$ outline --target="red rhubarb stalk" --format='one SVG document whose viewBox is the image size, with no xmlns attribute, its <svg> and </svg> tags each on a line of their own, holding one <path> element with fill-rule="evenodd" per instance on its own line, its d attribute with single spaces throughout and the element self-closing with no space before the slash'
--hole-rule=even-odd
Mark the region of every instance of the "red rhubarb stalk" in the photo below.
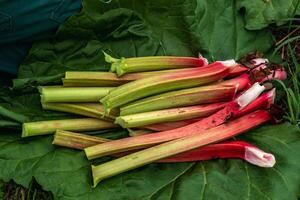
<svg viewBox="0 0 300 200">
<path fill-rule="evenodd" d="M 232 69 L 231 69 L 229 73 L 226 77 L 226 78 L 230 78 L 238 76 L 249 71 L 250 69 L 239 64 L 240 65 L 238 65 Z"/>
<path fill-rule="evenodd" d="M 216 143 L 220 141 L 228 139 L 254 128 L 267 122 L 271 119 L 271 115 L 267 111 L 259 110 L 237 119 L 229 122 L 228 123 L 211 129 L 204 132 L 201 131 L 189 136 L 165 143 L 143 150 L 137 152 L 105 163 L 97 166 L 92 166 L 92 171 L 94 183 L 94 187 L 102 180 L 116 175 L 148 164 L 174 155 L 198 148 L 212 143 Z M 86 149 L 90 149 L 86 147 L 85 152 L 87 153 Z M 90 159 L 92 157 L 87 157 Z"/>
<path fill-rule="evenodd" d="M 234 158 L 238 158 L 243 159 L 251 164 L 256 165 L 262 167 L 273 167 L 275 164 L 275 157 L 271 154 L 263 151 L 251 144 L 247 142 L 243 141 L 231 141 L 227 142 L 212 144 L 202 147 L 186 152 L 167 158 L 157 161 L 165 163 L 176 162 L 190 162 L 208 160 L 220 158 L 221 159 Z"/>
<path fill-rule="evenodd" d="M 153 111 L 141 113 L 134 114 L 122 116 L 117 117 L 115 122 L 125 128 L 128 128 L 144 126 L 151 124 L 167 122 L 179 121 L 194 118 L 206 117 L 212 114 L 225 107 L 226 106 L 226 102 L 221 102 L 223 103 L 216 103 L 200 105 L 184 107 L 182 107 L 167 109 Z"/>
<path fill-rule="evenodd" d="M 163 131 L 171 130 L 177 128 L 183 127 L 201 120 L 204 118 L 193 118 L 195 119 L 190 119 L 179 121 L 173 122 L 169 122 L 153 124 L 141 127 L 141 128 L 158 132 Z"/>
</svg>

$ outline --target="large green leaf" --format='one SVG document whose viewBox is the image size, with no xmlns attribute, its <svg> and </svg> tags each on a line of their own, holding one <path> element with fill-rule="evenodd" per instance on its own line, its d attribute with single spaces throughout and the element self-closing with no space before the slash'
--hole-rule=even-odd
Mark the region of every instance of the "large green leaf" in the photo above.
<svg viewBox="0 0 300 200">
<path fill-rule="evenodd" d="M 259 51 L 266 52 L 271 48 L 272 42 L 270 30 L 249 31 L 244 28 L 243 16 L 238 11 L 235 1 L 226 1 L 222 0 L 214 1 L 195 1 L 171 0 L 163 1 L 159 0 L 145 1 L 112 1 L 108 4 L 95 0 L 85 0 L 83 11 L 66 22 L 60 29 L 56 38 L 36 44 L 23 64 L 19 74 L 19 79 L 15 81 L 16 88 L 23 88 L 30 85 L 36 85 L 50 83 L 58 83 L 65 70 L 107 70 L 108 68 L 104 61 L 102 49 L 116 56 L 131 57 L 129 56 L 163 55 L 197 56 L 199 51 L 211 60 L 238 58 L 251 51 Z"/>
<path fill-rule="evenodd" d="M 241 0 L 237 1 L 239 8 L 244 8 L 245 10 L 246 28 L 250 30 L 257 30 L 265 27 L 272 23 L 276 23 L 277 25 L 281 25 L 287 22 L 289 19 L 294 17 L 293 14 L 300 14 L 300 7 L 298 4 L 300 0 Z"/>
<path fill-rule="evenodd" d="M 48 41 L 43 41 L 35 44 L 23 64 L 13 90 L 8 88 L 0 88 L 0 179 L 6 180 L 13 179 L 18 183 L 27 187 L 33 176 L 43 188 L 51 191 L 56 199 L 180 199 L 296 199 L 300 185 L 299 168 L 300 134 L 297 128 L 288 124 L 266 126 L 250 132 L 241 137 L 275 154 L 277 161 L 275 168 L 269 169 L 258 168 L 239 160 L 219 160 L 194 163 L 168 164 L 151 164 L 146 166 L 101 182 L 95 189 L 91 188 L 90 162 L 85 158 L 83 152 L 56 147 L 51 144 L 52 136 L 45 136 L 20 139 L 20 126 L 22 122 L 50 119 L 77 117 L 59 112 L 42 111 L 39 101 L 39 97 L 35 86 L 46 84 L 58 84 L 65 70 L 107 70 L 108 66 L 104 61 L 102 49 L 115 56 L 174 55 L 195 56 L 200 52 L 211 60 L 238 58 L 248 52 L 257 51 L 268 52 L 272 47 L 272 39 L 270 31 L 266 29 L 251 31 L 245 29 L 246 24 L 257 24 L 256 30 L 265 26 L 270 20 L 252 18 L 240 11 L 241 6 L 247 9 L 256 9 L 248 3 L 232 0 L 194 0 L 190 1 L 178 0 L 149 0 L 145 1 L 127 0 L 104 2 L 97 0 L 85 0 L 82 12 L 70 18 L 59 30 L 56 37 Z M 126 137 L 126 131 L 117 130 L 102 134 L 107 138 Z M 104 158 L 96 162 L 103 162 L 111 158 Z M 271 20 L 279 20 L 279 17 Z"/>
</svg>

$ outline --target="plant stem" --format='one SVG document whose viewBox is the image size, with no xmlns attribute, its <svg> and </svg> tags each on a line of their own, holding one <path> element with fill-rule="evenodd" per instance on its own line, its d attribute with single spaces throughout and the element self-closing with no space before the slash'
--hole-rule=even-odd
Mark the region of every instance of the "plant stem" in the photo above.
<svg viewBox="0 0 300 200">
<path fill-rule="evenodd" d="M 75 149 L 79 149 L 81 150 L 87 147 L 91 146 L 101 143 L 103 143 L 111 140 L 103 138 L 88 135 L 82 134 L 66 131 L 60 130 L 56 130 L 52 144 L 56 145 L 61 146 L 67 147 Z"/>
<path fill-rule="evenodd" d="M 111 122 L 110 122 L 98 119 L 90 118 L 81 118 L 77 119 L 67 119 L 59 120 L 41 121 L 25 123 L 23 124 L 22 133 L 22 137 L 25 137 L 41 135 L 50 134 L 54 133 L 57 129 L 63 130 L 76 131 L 87 131 L 100 130 L 119 127 Z"/>
<path fill-rule="evenodd" d="M 204 58 L 186 57 L 164 56 L 155 56 L 141 57 L 125 58 L 123 57 L 119 59 L 116 59 L 112 57 L 107 54 L 105 54 L 106 61 L 110 63 L 112 63 L 111 70 L 113 72 L 117 72 L 118 76 L 121 76 L 125 74 L 136 72 L 154 71 L 161 70 L 170 69 L 183 68 L 200 67 L 206 65 L 207 65 L 207 60 Z"/>
<path fill-rule="evenodd" d="M 118 86 L 126 83 L 130 81 L 122 81 L 118 80 L 116 81 L 112 81 L 93 79 L 62 79 L 63 85 L 65 87 L 103 87 Z"/>
<path fill-rule="evenodd" d="M 184 68 L 182 69 L 174 69 L 154 71 L 144 72 L 132 73 L 124 75 L 121 77 L 117 77 L 116 73 L 108 72 L 86 71 L 67 71 L 65 74 L 65 78 L 63 78 L 63 86 L 68 87 L 98 87 L 119 86 L 127 83 L 133 81 L 144 78 L 152 77 L 153 76 L 167 74 L 173 72 L 183 73 L 194 68 Z M 229 73 L 227 77 L 235 77 L 249 70 L 248 68 L 239 65 L 232 69 Z"/>
<path fill-rule="evenodd" d="M 125 128 L 128 128 L 144 126 L 151 124 L 167 122 L 181 121 L 181 120 L 197 118 L 204 117 L 208 116 L 221 109 L 227 104 L 225 103 L 215 103 L 211 104 L 207 104 L 194 106 L 174 108 L 154 111 L 128 115 L 122 116 L 117 117 L 115 122 Z M 232 97 L 233 99 L 233 94 Z"/>
<path fill-rule="evenodd" d="M 52 102 L 99 102 L 100 99 L 106 95 L 112 90 L 115 88 L 113 87 L 72 87 L 52 86 L 42 86 L 44 87 L 39 87 L 39 91 L 41 95 L 41 102 L 47 102 L 45 103 Z"/>
<path fill-rule="evenodd" d="M 170 130 L 177 128 L 183 127 L 201 120 L 204 118 L 193 118 L 195 119 L 181 120 L 183 121 L 169 122 L 153 124 L 141 127 L 139 128 L 143 128 L 145 129 L 154 131 L 158 132 Z"/>
<path fill-rule="evenodd" d="M 114 114 L 118 114 L 116 113 L 111 113 L 112 115 L 104 115 L 104 106 L 99 103 L 46 103 L 42 102 L 42 105 L 43 109 L 48 110 L 60 111 L 64 112 L 77 114 L 85 116 L 90 117 L 108 120 L 108 121 L 112 121 L 115 117 L 114 118 Z"/>
<path fill-rule="evenodd" d="M 154 131 L 146 129 L 127 129 L 129 133 L 129 136 L 134 137 L 147 134 L 153 133 Z"/>
<path fill-rule="evenodd" d="M 184 152 L 200 147 L 213 143 L 228 139 L 242 133 L 247 131 L 269 121 L 271 117 L 269 113 L 265 111 L 260 110 L 245 116 L 229 122 L 225 125 L 221 125 L 217 127 L 211 129 L 204 132 L 200 132 L 196 134 L 165 143 L 128 155 L 105 163 L 97 166 L 92 166 L 92 168 L 94 187 L 102 180 L 116 175 L 145 165 L 156 161 L 162 159 Z"/>
<path fill-rule="evenodd" d="M 164 163 L 183 162 L 193 162 L 198 161 L 215 159 L 238 158 L 243 159 L 251 164 L 256 165 L 262 167 L 273 167 L 275 164 L 275 157 L 271 154 L 263 151 L 249 143 L 244 141 L 240 141 L 236 140 L 236 141 L 223 142 L 215 144 L 212 144 L 182 153 L 176 155 L 165 159 L 157 161 Z"/>
</svg>

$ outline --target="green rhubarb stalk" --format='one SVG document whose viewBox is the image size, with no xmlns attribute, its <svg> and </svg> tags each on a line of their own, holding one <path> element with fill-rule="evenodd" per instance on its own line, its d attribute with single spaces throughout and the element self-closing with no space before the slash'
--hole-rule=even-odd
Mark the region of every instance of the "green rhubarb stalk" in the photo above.
<svg viewBox="0 0 300 200">
<path fill-rule="evenodd" d="M 215 84 L 211 85 L 185 89 L 174 91 L 168 92 L 161 94 L 156 95 L 133 102 L 123 106 L 120 109 L 120 115 L 123 116 L 134 114 L 170 108 L 187 106 L 196 105 L 207 103 L 222 102 L 232 100 L 238 91 L 239 91 L 250 85 L 250 80 L 249 75 L 246 74 L 241 76 Z"/>
<path fill-rule="evenodd" d="M 125 58 L 123 57 L 119 59 L 114 58 L 109 55 L 105 53 L 104 53 L 106 61 L 112 64 L 111 66 L 111 70 L 112 72 L 116 72 L 118 76 L 121 76 L 125 74 L 136 72 L 152 71 L 168 69 L 184 68 L 199 67 L 206 65 L 207 65 L 207 61 L 206 59 L 202 57 L 198 58 L 192 57 L 187 57 L 165 56 L 155 56 L 141 57 Z"/>
<path fill-rule="evenodd" d="M 43 86 L 38 88 L 41 96 L 41 102 L 99 102 L 100 99 L 106 95 L 112 90 L 115 88 L 113 87 L 72 87 L 52 86 Z"/>
<path fill-rule="evenodd" d="M 108 86 L 118 86 L 129 82 L 137 79 L 137 75 L 126 76 L 118 78 L 115 73 L 109 72 L 100 72 L 86 71 L 88 72 L 80 71 L 67 71 L 65 74 L 65 79 L 64 77 L 63 82 L 64 86 L 103 86 L 101 87 Z"/>
<path fill-rule="evenodd" d="M 167 73 L 185 70 L 187 69 L 176 69 L 174 70 L 165 70 L 149 72 L 144 72 L 128 74 L 121 77 L 116 77 L 118 76 L 114 73 L 110 72 L 102 72 L 86 71 L 88 72 L 82 71 L 67 71 L 65 74 L 65 78 L 62 79 L 63 83 L 64 86 L 68 87 L 73 86 L 73 87 L 84 86 L 88 87 L 97 86 L 107 87 L 108 86 L 119 86 L 138 79 L 150 77 L 156 75 L 166 74 Z"/>
<path fill-rule="evenodd" d="M 63 78 L 62 80 L 64 88 L 65 87 L 103 87 L 118 86 L 126 83 L 130 81 L 124 81 L 120 80 L 112 81 L 103 80 L 93 79 L 65 79 Z"/>
<path fill-rule="evenodd" d="M 144 129 L 129 129 L 128 127 L 129 136 L 133 137 L 152 133 L 155 131 Z"/>
<path fill-rule="evenodd" d="M 87 147 L 106 142 L 111 140 L 108 139 L 82 134 L 71 132 L 70 131 L 56 130 L 52 144 L 60 146 L 68 147 L 70 148 L 77 149 L 81 150 Z"/>
<path fill-rule="evenodd" d="M 94 188 L 102 180 L 116 175 L 125 172 L 168 157 L 181 153 L 204 146 L 213 143 L 228 139 L 235 136 L 254 128 L 267 122 L 271 119 L 270 115 L 267 111 L 259 110 L 237 119 L 229 122 L 227 124 L 216 127 L 208 130 L 204 132 L 200 132 L 203 134 L 194 134 L 190 136 L 182 138 L 168 142 L 143 150 L 128 155 L 105 163 L 97 166 L 92 165 L 93 184 Z M 88 149 L 87 147 L 85 151 Z"/>
<path fill-rule="evenodd" d="M 175 90 L 187 88 L 194 87 L 202 85 L 219 80 L 225 77 L 229 72 L 231 67 L 236 65 L 234 61 L 225 61 L 223 62 L 216 62 L 205 67 L 198 68 L 187 71 L 183 73 L 171 73 L 159 76 L 155 76 L 134 81 L 121 86 L 112 91 L 106 96 L 101 100 L 108 114 L 112 108 L 114 108 L 121 106 L 125 104 L 148 96 L 170 91 Z"/>
<path fill-rule="evenodd" d="M 175 69 L 167 70 L 153 71 L 145 72 L 133 73 L 127 74 L 121 77 L 119 77 L 114 73 L 110 72 L 106 72 L 84 71 L 67 71 L 65 74 L 65 78 L 61 79 L 63 80 L 63 85 L 66 86 L 90 86 L 88 87 L 95 86 L 117 86 L 125 84 L 132 81 L 157 75 L 159 75 L 176 72 L 184 72 L 193 68 L 186 68 L 184 69 Z"/>
<path fill-rule="evenodd" d="M 221 109 L 227 104 L 223 102 L 221 103 L 217 103 L 200 105 L 185 107 L 174 108 L 154 111 L 147 112 L 122 116 L 117 117 L 115 122 L 120 125 L 124 128 L 131 128 L 135 127 L 144 126 L 157 123 L 170 122 L 178 121 L 208 116 Z M 234 93 L 234 87 L 232 90 L 233 95 L 231 97 L 232 100 Z"/>
<path fill-rule="evenodd" d="M 127 83 L 133 81 L 144 78 L 147 78 L 153 76 L 176 72 L 181 73 L 191 70 L 193 68 L 184 68 L 182 69 L 176 69 L 164 70 L 144 72 L 133 73 L 127 74 L 121 77 L 117 77 L 116 73 L 108 72 L 86 71 L 67 71 L 65 74 L 65 78 L 62 79 L 63 83 L 63 86 L 68 87 L 98 87 L 119 86 Z M 247 68 L 238 66 L 229 71 L 228 77 L 234 77 L 243 73 L 249 69 Z"/>
<path fill-rule="evenodd" d="M 124 106 L 120 108 L 120 115 L 125 116 L 139 113 L 143 113 L 151 111 L 155 111 L 163 109 L 174 108 L 179 107 L 196 105 L 209 103 L 229 101 L 233 99 L 237 91 L 236 87 L 232 86 L 228 86 L 208 85 L 210 86 L 205 86 L 174 91 L 153 96 L 140 100 Z"/>
<path fill-rule="evenodd" d="M 47 103 L 41 102 L 43 109 L 48 110 L 60 111 L 70 113 L 72 113 L 89 117 L 104 119 L 110 121 L 111 121 L 116 117 L 113 117 L 117 115 L 117 112 L 113 112 L 109 115 L 104 115 L 104 106 L 99 103 Z"/>
<path fill-rule="evenodd" d="M 35 122 L 23 123 L 22 132 L 22 137 L 25 137 L 41 135 L 50 134 L 54 133 L 57 129 L 63 130 L 74 131 L 90 131 L 107 129 L 119 127 L 111 122 L 110 122 L 98 119 L 90 118 L 80 118 L 78 119 L 65 119 L 59 120 L 39 121 Z"/>
</svg>

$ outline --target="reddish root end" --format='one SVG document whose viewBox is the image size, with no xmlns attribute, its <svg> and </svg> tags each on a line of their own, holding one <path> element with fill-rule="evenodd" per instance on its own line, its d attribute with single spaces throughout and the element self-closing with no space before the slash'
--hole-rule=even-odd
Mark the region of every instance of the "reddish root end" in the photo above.
<svg viewBox="0 0 300 200">
<path fill-rule="evenodd" d="M 246 147 L 245 154 L 245 160 L 252 164 L 262 167 L 272 167 L 275 165 L 276 161 L 274 155 L 265 152 L 255 147 Z"/>
</svg>

